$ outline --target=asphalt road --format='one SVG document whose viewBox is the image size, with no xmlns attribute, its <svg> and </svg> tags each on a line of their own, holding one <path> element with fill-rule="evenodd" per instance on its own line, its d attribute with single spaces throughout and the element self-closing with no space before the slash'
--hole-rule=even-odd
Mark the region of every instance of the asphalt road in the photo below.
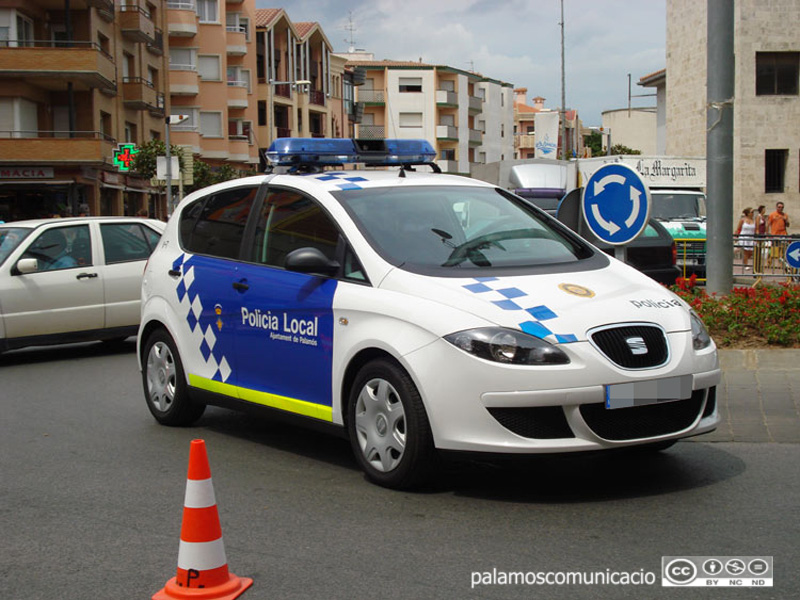
<svg viewBox="0 0 800 600">
<path fill-rule="evenodd" d="M 451 466 L 431 489 L 415 493 L 389 491 L 368 483 L 357 468 L 345 440 L 211 408 L 195 428 L 175 429 L 157 425 L 145 407 L 131 342 L 114 349 L 94 344 L 13 353 L 0 357 L 2 500 L 0 506 L 2 541 L 0 596 L 5 599 L 147 599 L 175 575 L 190 440 L 202 437 L 207 445 L 230 571 L 256 580 L 242 599 L 314 599 L 631 598 L 787 599 L 800 597 L 799 562 L 800 444 L 686 441 L 659 455 L 641 456 L 622 454 L 540 459 L 514 466 L 469 463 Z M 661 588 L 661 557 L 684 555 L 774 555 L 776 587 L 760 589 Z M 620 586 L 471 585 L 474 574 L 497 571 L 620 571 L 655 574 L 656 585 Z"/>
</svg>

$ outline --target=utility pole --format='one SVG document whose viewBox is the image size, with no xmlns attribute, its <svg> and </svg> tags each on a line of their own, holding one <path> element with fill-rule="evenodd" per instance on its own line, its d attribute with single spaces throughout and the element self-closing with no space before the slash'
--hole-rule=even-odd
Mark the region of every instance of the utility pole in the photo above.
<svg viewBox="0 0 800 600">
<path fill-rule="evenodd" d="M 565 54 L 564 31 L 564 1 L 560 0 L 561 18 L 560 22 L 561 32 L 561 144 L 562 150 L 561 154 L 562 160 L 567 160 L 566 143 L 566 116 L 565 83 Z"/>
<path fill-rule="evenodd" d="M 731 291 L 733 283 L 733 238 L 732 234 L 733 212 L 733 106 L 735 89 L 734 34 L 734 3 L 729 0 L 707 0 L 707 187 L 708 209 L 707 244 L 707 291 L 711 293 L 726 294 Z"/>
</svg>

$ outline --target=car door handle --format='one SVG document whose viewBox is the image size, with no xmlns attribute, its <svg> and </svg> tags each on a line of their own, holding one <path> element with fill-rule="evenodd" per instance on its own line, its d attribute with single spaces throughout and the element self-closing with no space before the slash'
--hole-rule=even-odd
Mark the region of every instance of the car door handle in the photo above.
<svg viewBox="0 0 800 600">
<path fill-rule="evenodd" d="M 179 270 L 171 269 L 168 271 L 168 275 L 175 278 L 176 277 L 180 277 L 181 275 L 181 271 Z"/>
<path fill-rule="evenodd" d="M 88 273 L 84 272 L 77 275 L 76 278 L 80 280 L 80 279 L 97 278 L 99 274 L 95 273 Z"/>
<path fill-rule="evenodd" d="M 232 284 L 234 289 L 238 291 L 243 292 L 249 290 L 249 284 L 246 283 L 246 281 L 238 281 L 240 282 L 235 282 Z"/>
</svg>

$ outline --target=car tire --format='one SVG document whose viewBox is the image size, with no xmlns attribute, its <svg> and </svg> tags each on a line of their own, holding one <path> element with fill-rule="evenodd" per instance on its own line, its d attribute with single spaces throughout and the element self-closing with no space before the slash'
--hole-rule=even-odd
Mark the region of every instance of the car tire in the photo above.
<svg viewBox="0 0 800 600">
<path fill-rule="evenodd" d="M 429 421 L 419 392 L 408 374 L 397 363 L 384 359 L 376 359 L 363 366 L 356 376 L 349 398 L 347 427 L 352 448 L 357 460 L 369 479 L 382 486 L 397 489 L 406 489 L 416 487 L 427 482 L 437 466 L 437 457 L 433 442 Z"/>
<path fill-rule="evenodd" d="M 173 426 L 185 426 L 193 424 L 201 417 L 205 409 L 205 405 L 194 401 L 189 397 L 182 363 L 174 342 L 166 331 L 160 329 L 153 332 L 148 338 L 144 347 L 142 375 L 144 392 L 148 408 L 156 420 L 161 424 Z"/>
</svg>

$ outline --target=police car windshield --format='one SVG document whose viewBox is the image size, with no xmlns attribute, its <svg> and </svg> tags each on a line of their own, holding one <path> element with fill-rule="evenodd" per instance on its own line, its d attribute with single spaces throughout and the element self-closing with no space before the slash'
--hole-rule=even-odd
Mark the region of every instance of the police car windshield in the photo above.
<svg viewBox="0 0 800 600">
<path fill-rule="evenodd" d="M 462 186 L 399 186 L 340 191 L 334 194 L 350 213 L 361 230 L 379 254 L 392 264 L 411 270 L 419 269 L 450 272 L 463 269 L 489 270 L 493 268 L 522 267 L 574 263 L 593 254 L 579 239 L 554 226 L 522 202 L 493 188 Z"/>
<path fill-rule="evenodd" d="M 11 227 L 0 228 L 0 266 L 4 263 L 7 258 L 16 248 L 25 237 L 30 233 L 31 229 L 27 228 Z"/>
</svg>

